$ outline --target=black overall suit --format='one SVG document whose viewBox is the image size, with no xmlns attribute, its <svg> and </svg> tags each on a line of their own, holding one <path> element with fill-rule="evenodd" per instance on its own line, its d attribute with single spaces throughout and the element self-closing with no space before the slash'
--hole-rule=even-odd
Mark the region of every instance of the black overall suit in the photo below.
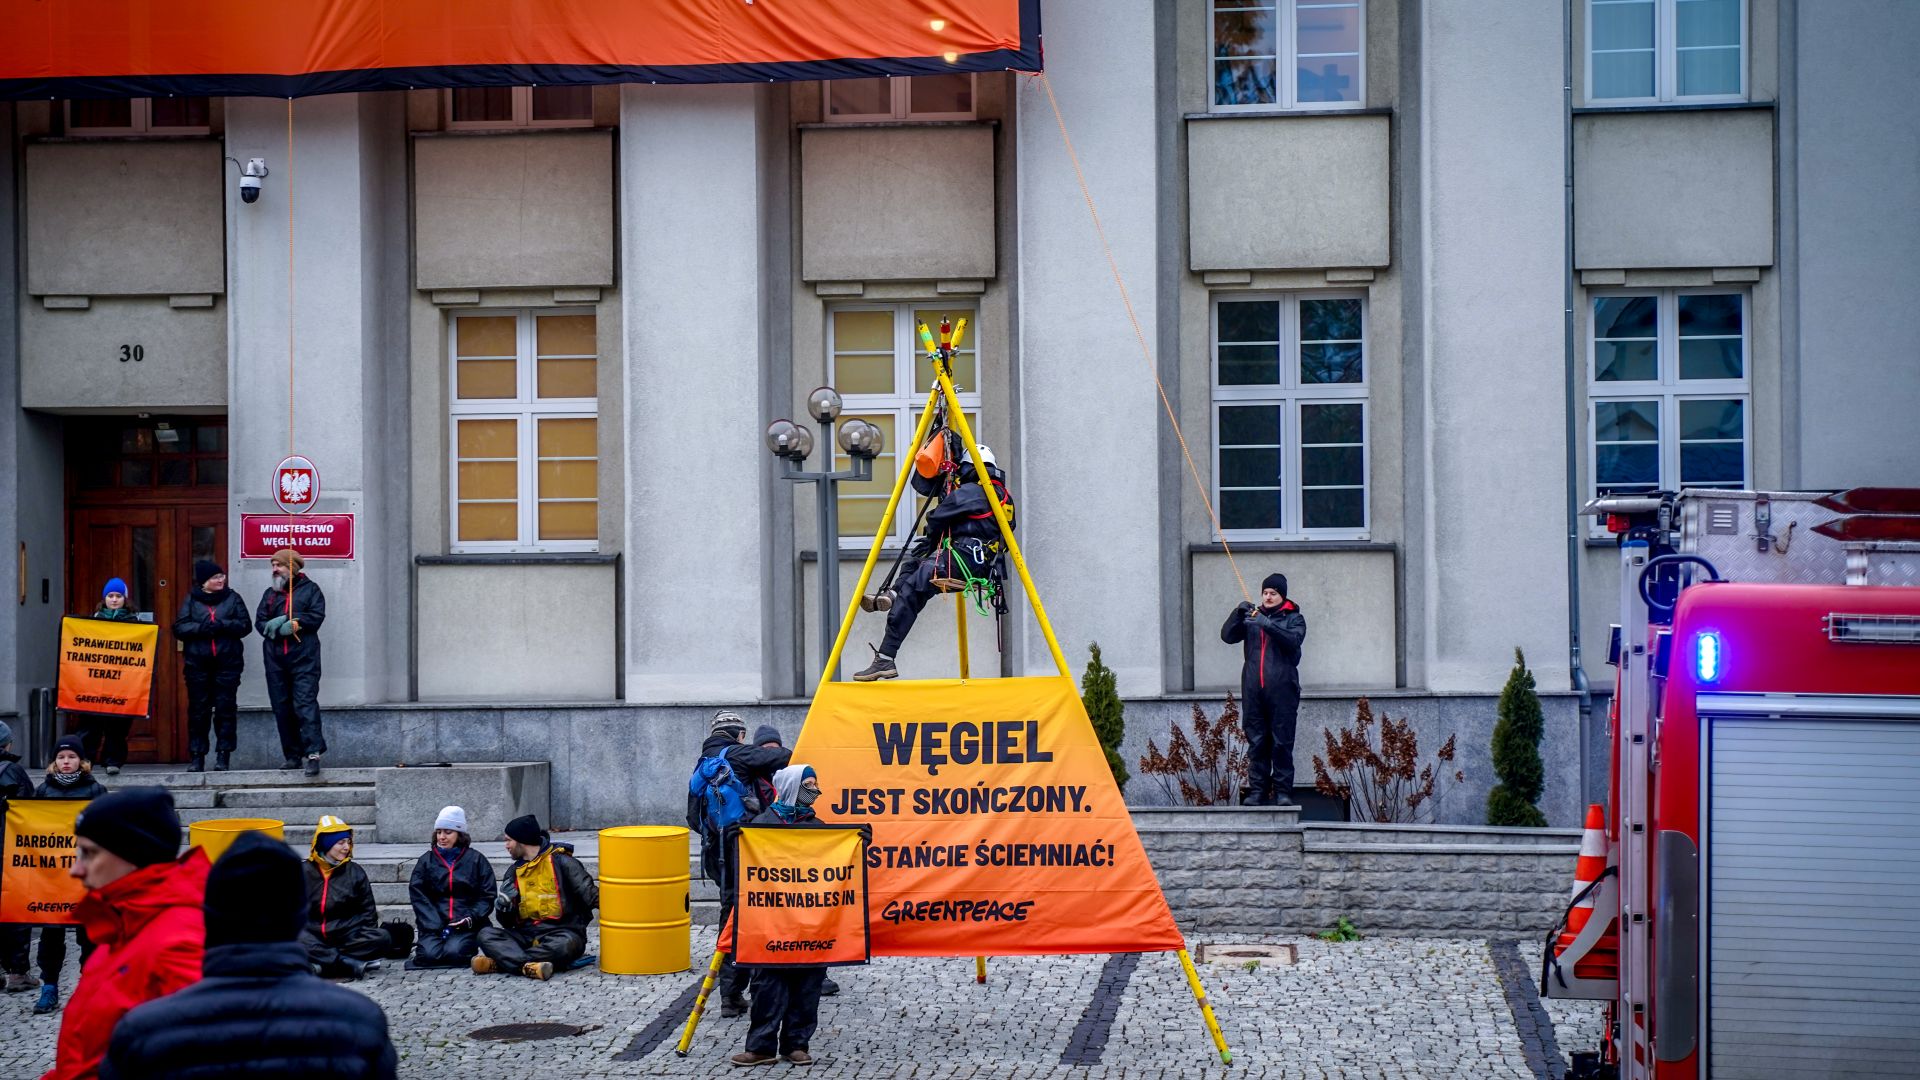
<svg viewBox="0 0 1920 1080">
<path fill-rule="evenodd" d="M 256 611 L 256 628 L 262 633 L 266 683 L 285 759 L 296 759 L 327 752 L 317 700 L 321 669 L 321 642 L 318 634 L 325 617 L 325 598 L 319 586 L 303 574 L 296 574 L 291 584 L 291 606 L 287 591 L 270 586 L 264 593 Z M 302 626 L 297 635 L 267 637 L 266 623 L 278 616 L 290 614 Z"/>
<path fill-rule="evenodd" d="M 211 595 L 195 587 L 182 601 L 173 626 L 174 635 L 183 645 L 190 757 L 203 758 L 209 750 L 209 732 L 214 735 L 213 749 L 226 754 L 236 749 L 237 693 L 244 668 L 244 651 L 241 641 L 253 631 L 243 599 L 230 588 Z"/>
<path fill-rule="evenodd" d="M 1295 774 L 1293 754 L 1300 694 L 1298 666 L 1307 629 L 1304 617 L 1292 600 L 1284 600 L 1277 609 L 1252 609 L 1250 604 L 1235 608 L 1220 631 L 1223 643 L 1243 643 L 1242 703 L 1241 710 L 1242 727 L 1249 744 L 1248 789 L 1252 798 L 1269 805 L 1281 798 L 1291 799 Z"/>
</svg>

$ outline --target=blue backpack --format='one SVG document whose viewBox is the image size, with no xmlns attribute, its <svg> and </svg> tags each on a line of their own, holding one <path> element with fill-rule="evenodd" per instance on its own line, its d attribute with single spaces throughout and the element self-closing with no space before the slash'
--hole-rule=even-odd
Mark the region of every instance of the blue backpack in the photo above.
<svg viewBox="0 0 1920 1080">
<path fill-rule="evenodd" d="M 744 820 L 748 812 L 749 792 L 744 782 L 737 777 L 727 758 L 727 751 L 725 747 L 717 753 L 699 760 L 689 779 L 689 795 L 698 812 L 698 826 L 704 840 L 709 838 L 716 843 L 723 837 L 727 828 Z"/>
</svg>

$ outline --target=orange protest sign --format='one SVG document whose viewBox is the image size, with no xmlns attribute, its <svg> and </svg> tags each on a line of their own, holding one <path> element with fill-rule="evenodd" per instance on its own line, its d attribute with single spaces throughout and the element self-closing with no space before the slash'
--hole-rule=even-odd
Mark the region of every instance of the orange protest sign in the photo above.
<svg viewBox="0 0 1920 1080">
<path fill-rule="evenodd" d="M 0 854 L 0 923 L 27 924 L 77 924 L 74 910 L 87 891 L 83 882 L 68 875 L 75 858 L 74 820 L 87 803 L 79 800 L 11 801 L 7 805 Z"/>
<path fill-rule="evenodd" d="M 824 684 L 817 690 L 792 760 L 814 766 L 823 791 L 815 809 L 829 823 L 872 825 L 867 863 L 871 877 L 872 952 L 876 955 L 965 956 L 1180 950 L 1184 945 L 1074 686 L 1064 677 Z"/>
<path fill-rule="evenodd" d="M 864 834 L 856 827 L 794 827 L 745 824 L 738 833 L 735 904 L 727 929 L 735 962 L 751 966 L 864 964 L 869 958 L 868 889 Z"/>
<path fill-rule="evenodd" d="M 68 616 L 62 619 L 58 674 L 58 708 L 79 712 L 144 717 L 149 713 L 153 669 L 158 643 L 158 627 L 153 624 Z"/>
</svg>

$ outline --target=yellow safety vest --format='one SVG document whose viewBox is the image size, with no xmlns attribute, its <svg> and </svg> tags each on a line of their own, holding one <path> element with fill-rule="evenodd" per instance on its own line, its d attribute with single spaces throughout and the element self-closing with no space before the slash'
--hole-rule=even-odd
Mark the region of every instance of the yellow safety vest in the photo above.
<svg viewBox="0 0 1920 1080">
<path fill-rule="evenodd" d="M 519 894 L 519 914 L 523 920 L 537 922 L 557 919 L 564 913 L 559 876 L 552 859 L 555 849 L 551 847 L 534 859 L 515 869 L 515 876 Z"/>
</svg>

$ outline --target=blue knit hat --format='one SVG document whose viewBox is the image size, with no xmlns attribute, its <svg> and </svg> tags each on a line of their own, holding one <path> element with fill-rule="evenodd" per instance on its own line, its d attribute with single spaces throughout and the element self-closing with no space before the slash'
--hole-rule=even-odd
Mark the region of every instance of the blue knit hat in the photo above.
<svg viewBox="0 0 1920 1080">
<path fill-rule="evenodd" d="M 102 592 L 103 599 L 107 594 L 118 593 L 124 596 L 129 596 L 130 592 L 125 581 L 118 577 L 113 577 L 106 582 Z"/>
</svg>

